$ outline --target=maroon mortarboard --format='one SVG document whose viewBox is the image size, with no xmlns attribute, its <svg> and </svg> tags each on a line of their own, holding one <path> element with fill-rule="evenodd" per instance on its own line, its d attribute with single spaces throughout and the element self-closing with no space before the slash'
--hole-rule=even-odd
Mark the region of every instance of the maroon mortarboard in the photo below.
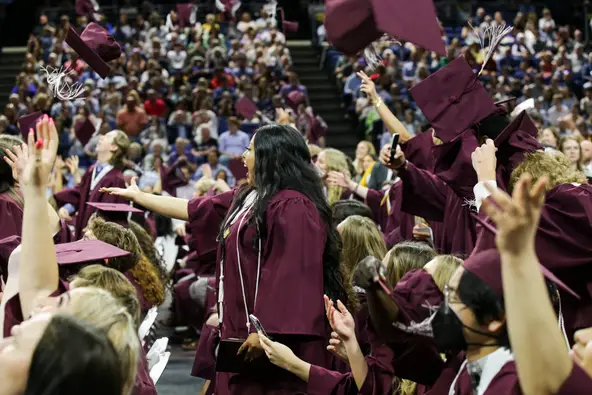
<svg viewBox="0 0 592 395">
<path fill-rule="evenodd" d="M 295 91 L 290 92 L 287 97 L 287 102 L 290 107 L 295 110 L 296 110 L 298 106 L 306 100 L 304 93 L 298 90 L 293 90 Z"/>
<path fill-rule="evenodd" d="M 75 126 L 75 134 L 78 139 L 84 147 L 89 142 L 96 130 L 94 123 L 88 118 L 82 122 L 78 122 Z"/>
<path fill-rule="evenodd" d="M 182 4 L 177 4 L 176 9 L 177 7 L 178 20 L 181 27 L 184 27 L 188 25 L 193 25 L 196 23 L 196 19 L 197 5 L 192 3 L 184 3 Z"/>
<path fill-rule="evenodd" d="M 254 102 L 247 97 L 243 95 L 236 103 L 235 107 L 238 114 L 244 118 L 248 120 L 252 119 L 255 115 L 258 109 Z"/>
<path fill-rule="evenodd" d="M 282 29 L 284 34 L 289 33 L 296 33 L 298 30 L 299 26 L 298 22 L 289 21 L 285 20 L 285 15 L 283 7 L 280 11 L 282 23 Z"/>
<path fill-rule="evenodd" d="M 425 49 L 439 53 L 442 56 L 446 56 L 446 49 L 442 37 L 441 29 L 436 14 L 434 5 L 432 0 L 372 0 L 373 13 L 377 28 L 382 32 L 390 35 L 398 39 L 408 41 Z"/>
<path fill-rule="evenodd" d="M 67 265 L 87 263 L 98 262 L 108 259 L 118 258 L 129 255 L 131 253 L 99 240 L 81 240 L 75 242 L 55 245 L 58 265 Z"/>
<path fill-rule="evenodd" d="M 89 23 L 80 36 L 76 32 L 71 26 L 68 32 L 66 39 L 67 44 L 96 72 L 103 78 L 107 77 L 110 71 L 110 67 L 107 62 L 120 58 L 122 52 L 121 47 L 109 32 L 95 22 Z"/>
<path fill-rule="evenodd" d="M 369 44 L 382 36 L 376 25 L 373 14 L 371 1 L 367 0 L 325 0 L 325 17 L 324 24 L 326 29 L 328 41 L 338 50 L 348 55 L 355 55 Z"/>
<path fill-rule="evenodd" d="M 478 81 L 477 76 L 462 55 L 409 90 L 415 101 L 434 129 L 437 137 L 444 142 L 449 142 L 461 133 L 499 110 L 482 84 Z"/>
<path fill-rule="evenodd" d="M 477 277 L 499 296 L 503 298 L 503 287 L 501 261 L 500 255 L 497 249 L 489 249 L 474 254 L 465 260 L 463 265 L 464 269 L 472 273 Z M 546 268 L 539 264 L 541 271 L 545 278 L 557 285 L 559 289 L 569 293 L 580 300 L 580 296 L 560 280 L 551 272 Z"/>
<path fill-rule="evenodd" d="M 35 112 L 30 114 L 23 116 L 18 119 L 19 127 L 24 140 L 26 143 L 28 136 L 29 130 L 31 129 L 35 130 L 37 122 L 40 120 L 44 113 L 39 112 Z"/>
<path fill-rule="evenodd" d="M 143 211 L 139 209 L 128 204 L 118 203 L 109 203 L 91 202 L 87 202 L 87 205 L 97 209 L 97 214 L 101 217 L 108 221 L 116 223 L 125 227 L 129 227 L 128 222 L 128 218 L 131 213 L 143 213 Z"/>
</svg>

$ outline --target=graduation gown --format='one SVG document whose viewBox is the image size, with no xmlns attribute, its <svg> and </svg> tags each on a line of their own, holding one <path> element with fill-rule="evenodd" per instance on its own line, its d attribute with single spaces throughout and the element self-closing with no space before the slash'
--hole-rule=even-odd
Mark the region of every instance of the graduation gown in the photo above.
<svg viewBox="0 0 592 395">
<path fill-rule="evenodd" d="M 126 188 L 125 181 L 121 170 L 114 168 L 107 168 L 95 176 L 95 185 L 93 185 L 93 177 L 94 169 L 96 165 L 92 165 L 84 174 L 80 183 L 76 187 L 64 189 L 53 196 L 60 207 L 68 203 L 72 204 L 77 210 L 75 226 L 75 240 L 79 240 L 83 234 L 83 230 L 86 226 L 91 216 L 97 210 L 85 204 L 89 202 L 116 203 L 128 204 L 127 200 L 121 197 L 100 192 L 100 188 L 108 188 L 112 187 L 121 188 Z"/>
<path fill-rule="evenodd" d="M 592 387 L 592 378 L 581 368 L 577 364 L 573 363 L 573 367 L 572 371 L 570 375 L 566 380 L 558 391 L 556 395 L 580 395 L 589 394 Z"/>
<path fill-rule="evenodd" d="M 237 338 L 246 340 L 248 333 L 237 257 L 239 257 L 244 281 L 248 313 L 257 316 L 267 332 L 292 349 L 299 358 L 324 368 L 332 358 L 326 350 L 327 332 L 323 301 L 323 255 L 326 237 L 326 228 L 314 204 L 305 196 L 295 191 L 282 190 L 271 199 L 267 208 L 267 231 L 262 240 L 261 267 L 257 304 L 255 300 L 258 254 L 255 244 L 256 229 L 239 220 L 231 225 L 224 241 L 224 259 L 221 263 L 222 246 L 218 248 L 217 289 L 220 285 L 220 265 L 224 265 L 223 291 L 220 335 L 222 339 Z M 248 374 L 216 373 L 216 394 L 289 394 L 306 391 L 306 384 L 290 373 L 279 368 Z M 195 225 L 196 221 L 202 222 L 219 221 L 230 207 L 235 191 L 231 191 L 212 197 L 203 197 L 191 200 L 188 207 L 190 226 L 201 232 L 208 232 L 204 235 L 207 241 L 217 229 Z M 194 236 L 199 240 L 200 236 L 197 231 Z"/>
<path fill-rule="evenodd" d="M 466 366 L 464 352 L 454 355 L 448 355 L 446 362 L 442 360 L 436 347 L 431 338 L 417 334 L 410 334 L 403 332 L 408 338 L 397 337 L 396 343 L 389 344 L 395 353 L 395 358 L 403 356 L 407 357 L 404 363 L 393 364 L 396 376 L 414 381 L 421 385 L 417 389 L 417 394 L 442 395 L 449 395 L 452 387 L 455 395 L 474 395 L 472 381 Z M 396 322 L 404 326 L 425 321 L 431 313 L 427 306 L 438 306 L 442 300 L 442 294 L 429 273 L 422 269 L 409 271 L 397 284 L 391 294 L 391 298 L 397 303 L 400 312 Z M 495 352 L 502 356 L 492 358 L 493 362 L 488 359 L 486 363 L 489 367 L 484 368 L 480 383 L 484 390 L 483 395 L 510 394 L 521 394 L 516 368 L 512 358 L 508 358 L 506 350 L 500 350 Z"/>
<path fill-rule="evenodd" d="M 6 192 L 0 194 L 0 239 L 15 235 L 20 236 L 22 232 L 23 206 L 17 202 L 13 194 Z"/>
<path fill-rule="evenodd" d="M 437 251 L 442 254 L 470 254 L 474 247 L 477 236 L 475 222 L 471 215 L 472 206 L 463 200 L 442 180 L 433 173 L 418 168 L 410 161 L 405 168 L 400 170 L 399 175 L 403 182 L 401 210 L 406 213 L 421 217 L 432 223 L 433 221 L 441 223 L 434 232 L 434 244 Z"/>
<path fill-rule="evenodd" d="M 587 184 L 583 185 L 561 184 L 547 192 L 545 203 L 542 210 L 535 245 L 540 262 L 580 296 L 580 301 L 560 289 L 562 312 L 567 336 L 571 343 L 575 331 L 592 326 L 592 243 L 589 238 L 592 233 L 592 186 Z M 495 248 L 495 235 L 487 230 L 481 230 L 475 253 L 490 248 Z"/>
</svg>

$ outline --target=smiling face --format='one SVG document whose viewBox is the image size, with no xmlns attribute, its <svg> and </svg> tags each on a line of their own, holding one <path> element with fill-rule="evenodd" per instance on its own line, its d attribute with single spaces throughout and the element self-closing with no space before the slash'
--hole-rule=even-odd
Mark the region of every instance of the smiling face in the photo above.
<svg viewBox="0 0 592 395">
<path fill-rule="evenodd" d="M 0 341 L 0 393 L 4 395 L 16 395 L 24 393 L 34 352 L 48 325 L 51 319 L 51 314 L 45 313 L 36 315 L 36 316 L 12 328 L 11 336 Z"/>
</svg>

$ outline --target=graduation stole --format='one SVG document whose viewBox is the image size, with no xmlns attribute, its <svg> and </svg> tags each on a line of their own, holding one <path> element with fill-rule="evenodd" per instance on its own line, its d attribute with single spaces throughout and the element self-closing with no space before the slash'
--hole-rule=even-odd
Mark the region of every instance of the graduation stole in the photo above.
<svg viewBox="0 0 592 395">
<path fill-rule="evenodd" d="M 381 208 L 386 202 L 387 210 L 387 214 L 390 215 L 391 209 L 391 205 L 389 197 L 390 191 L 392 187 L 392 186 L 388 189 L 386 190 L 384 195 L 380 203 Z"/>
</svg>

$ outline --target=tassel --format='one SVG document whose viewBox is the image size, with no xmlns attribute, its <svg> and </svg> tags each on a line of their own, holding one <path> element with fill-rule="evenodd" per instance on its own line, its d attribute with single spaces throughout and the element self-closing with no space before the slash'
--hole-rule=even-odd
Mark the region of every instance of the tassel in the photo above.
<svg viewBox="0 0 592 395">
<path fill-rule="evenodd" d="M 174 30 L 174 26 L 172 22 L 171 14 L 170 13 L 167 15 L 166 22 L 166 27 L 169 32 L 173 31 Z"/>
<path fill-rule="evenodd" d="M 197 5 L 193 5 L 191 11 L 189 19 L 189 23 L 193 26 L 194 25 L 197 23 L 197 17 L 198 7 Z"/>
<path fill-rule="evenodd" d="M 385 34 L 379 39 L 372 43 L 367 46 L 364 50 L 363 56 L 367 63 L 370 68 L 374 70 L 380 65 L 383 59 L 381 54 L 378 53 L 378 44 L 388 43 L 390 47 L 393 44 L 397 44 L 402 45 L 399 41 L 394 38 L 390 36 Z"/>
<path fill-rule="evenodd" d="M 277 6 L 278 4 L 276 0 L 270 0 L 268 3 L 263 6 L 263 8 L 266 12 L 268 16 L 268 19 L 275 21 L 276 17 L 277 10 Z"/>
<path fill-rule="evenodd" d="M 437 312 L 438 307 L 427 305 L 422 306 L 426 308 L 430 311 L 430 316 L 424 320 L 418 323 L 412 320 L 409 325 L 405 325 L 399 322 L 394 322 L 393 326 L 405 332 L 410 334 L 433 338 L 434 336 L 431 324 Z"/>
<path fill-rule="evenodd" d="M 70 76 L 74 71 L 67 68 L 63 70 L 63 66 L 58 69 L 49 66 L 46 68 L 41 66 L 41 68 L 46 74 L 49 91 L 55 97 L 61 100 L 74 100 L 80 98 L 85 92 L 84 87 L 79 81 L 72 84 L 68 82 Z"/>
<path fill-rule="evenodd" d="M 484 54 L 484 58 L 483 63 L 478 75 L 482 73 L 486 65 L 493 56 L 498 46 L 506 35 L 512 32 L 514 26 L 500 25 L 489 25 L 485 27 L 482 34 L 479 34 L 479 31 L 469 23 L 469 25 L 477 35 L 479 39 L 481 50 Z M 486 50 L 485 43 L 487 39 L 489 45 Z"/>
<path fill-rule="evenodd" d="M 225 12 L 226 11 L 226 7 L 222 2 L 221 0 L 215 0 L 215 4 L 217 9 L 221 12 Z"/>
<path fill-rule="evenodd" d="M 242 5 L 241 1 L 236 1 L 236 3 L 232 6 L 231 10 L 231 14 L 234 19 L 236 12 Z"/>
</svg>

